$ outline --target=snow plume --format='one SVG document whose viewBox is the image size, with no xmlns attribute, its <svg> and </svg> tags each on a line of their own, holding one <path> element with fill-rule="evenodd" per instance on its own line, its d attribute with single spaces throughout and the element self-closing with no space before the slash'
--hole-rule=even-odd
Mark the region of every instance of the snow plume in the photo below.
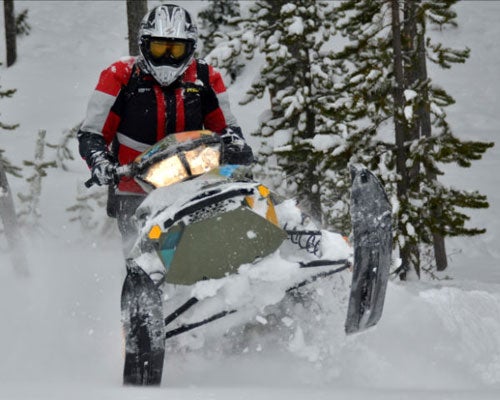
<svg viewBox="0 0 500 400">
<path fill-rule="evenodd" d="M 500 296 L 498 292 L 492 293 L 476 289 L 467 291 L 457 288 L 449 287 L 425 291 L 420 294 L 421 298 L 431 305 L 436 315 L 440 319 L 445 336 L 435 340 L 443 353 L 455 360 L 458 365 L 471 367 L 471 373 L 484 383 L 500 385 L 500 336 L 491 333 L 500 331 L 500 319 L 492 317 L 500 314 Z"/>
<path fill-rule="evenodd" d="M 414 286 L 412 291 L 408 291 L 405 287 L 393 284 L 389 286 L 385 314 L 380 323 L 373 331 L 347 338 L 339 359 L 342 365 L 341 377 L 357 384 L 380 387 L 407 388 L 436 390 L 454 386 L 457 390 L 484 387 L 500 388 L 499 362 L 500 350 L 498 335 L 492 333 L 500 329 L 499 319 L 491 317 L 500 311 L 500 296 L 496 293 L 489 293 L 490 288 L 480 287 L 463 288 L 443 287 L 427 288 Z"/>
</svg>

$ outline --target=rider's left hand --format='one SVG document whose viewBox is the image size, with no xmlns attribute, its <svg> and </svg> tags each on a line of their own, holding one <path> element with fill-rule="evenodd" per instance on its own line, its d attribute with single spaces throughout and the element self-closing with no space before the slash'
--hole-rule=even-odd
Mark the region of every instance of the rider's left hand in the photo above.
<svg viewBox="0 0 500 400">
<path fill-rule="evenodd" d="M 253 153 L 251 148 L 244 139 L 240 129 L 236 127 L 227 127 L 221 135 L 224 145 L 222 158 L 224 163 L 229 164 L 249 165 L 253 163 L 254 159 Z"/>
</svg>

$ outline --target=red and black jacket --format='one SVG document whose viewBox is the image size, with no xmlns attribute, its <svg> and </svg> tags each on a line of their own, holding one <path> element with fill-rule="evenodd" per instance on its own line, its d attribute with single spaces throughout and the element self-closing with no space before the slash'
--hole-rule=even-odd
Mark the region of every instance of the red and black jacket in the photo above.
<svg viewBox="0 0 500 400">
<path fill-rule="evenodd" d="M 99 81 L 89 102 L 86 118 L 78 134 L 80 155 L 88 161 L 92 151 L 108 150 L 112 145 L 114 154 L 121 165 L 129 163 L 138 155 L 150 146 L 170 134 L 189 130 L 208 129 L 221 134 L 228 126 L 238 129 L 236 121 L 229 108 L 229 101 L 221 75 L 204 61 L 194 59 L 181 77 L 169 86 L 161 87 L 152 76 L 143 71 L 140 61 L 132 57 L 113 64 L 101 73 Z M 119 192 L 130 192 L 143 193 L 140 188 L 132 179 L 123 179 L 118 186 Z"/>
</svg>

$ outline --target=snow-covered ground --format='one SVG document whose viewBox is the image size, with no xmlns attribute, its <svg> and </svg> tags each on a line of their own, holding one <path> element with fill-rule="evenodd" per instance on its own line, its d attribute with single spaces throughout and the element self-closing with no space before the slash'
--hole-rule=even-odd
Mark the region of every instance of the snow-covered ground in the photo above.
<svg viewBox="0 0 500 400">
<path fill-rule="evenodd" d="M 43 232 L 25 232 L 31 275 L 27 280 L 15 276 L 5 251 L 5 240 L 0 236 L 0 306 L 2 321 L 0 332 L 0 399 L 191 399 L 325 399 L 330 398 L 375 399 L 497 399 L 500 395 L 500 254 L 498 238 L 500 231 L 499 149 L 497 145 L 469 170 L 447 167 L 446 182 L 489 195 L 490 209 L 470 213 L 473 217 L 471 223 L 489 229 L 485 235 L 472 238 L 457 238 L 449 241 L 450 267 L 446 272 L 452 280 L 403 283 L 393 282 L 389 285 L 384 316 L 376 328 L 347 339 L 342 333 L 342 299 L 331 295 L 332 285 L 319 286 L 305 309 L 293 304 L 295 317 L 278 321 L 272 331 L 259 319 L 248 333 L 216 339 L 211 327 L 181 340 L 187 350 L 172 349 L 167 358 L 163 387 L 155 389 L 125 388 L 121 386 L 122 350 L 119 302 L 123 271 L 120 241 L 115 229 L 106 236 L 91 237 L 70 221 L 67 210 L 89 172 L 79 159 L 69 163 L 71 171 L 51 170 L 44 183 L 41 208 Z M 76 125 L 84 116 L 86 104 L 101 69 L 127 53 L 125 2 L 109 1 L 16 1 L 17 9 L 28 8 L 32 34 L 19 41 L 19 60 L 13 68 L 0 67 L 0 86 L 19 89 L 13 98 L 0 100 L 1 122 L 22 124 L 13 133 L 1 132 L 1 147 L 12 162 L 20 166 L 23 160 L 32 158 L 38 130 L 46 128 L 49 142 L 57 143 L 63 131 Z M 472 48 L 471 60 L 449 72 L 433 71 L 435 77 L 458 101 L 448 112 L 454 132 L 465 138 L 496 141 L 497 127 L 500 51 L 496 41 L 499 35 L 500 2 L 465 1 L 458 6 L 459 28 L 443 36 L 448 43 Z M 255 127 L 262 104 L 235 105 L 233 110 L 248 133 Z M 230 95 L 236 104 L 253 76 L 250 66 L 242 82 L 230 87 Z M 10 178 L 14 192 L 27 192 L 26 181 Z M 200 9 L 201 1 L 178 1 L 192 11 Z M 76 142 L 71 143 L 77 157 Z M 3 40 L 0 49 L 4 55 Z"/>
</svg>

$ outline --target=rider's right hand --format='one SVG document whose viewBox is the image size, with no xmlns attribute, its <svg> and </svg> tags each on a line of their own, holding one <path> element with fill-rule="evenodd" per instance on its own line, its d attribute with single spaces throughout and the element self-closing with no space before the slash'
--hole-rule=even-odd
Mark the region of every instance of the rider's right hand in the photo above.
<svg viewBox="0 0 500 400">
<path fill-rule="evenodd" d="M 91 158 L 91 165 L 92 181 L 99 185 L 108 185 L 114 183 L 116 178 L 116 172 L 117 164 L 112 160 L 112 156 L 108 152 L 104 151 L 97 151 L 92 153 Z"/>
</svg>

